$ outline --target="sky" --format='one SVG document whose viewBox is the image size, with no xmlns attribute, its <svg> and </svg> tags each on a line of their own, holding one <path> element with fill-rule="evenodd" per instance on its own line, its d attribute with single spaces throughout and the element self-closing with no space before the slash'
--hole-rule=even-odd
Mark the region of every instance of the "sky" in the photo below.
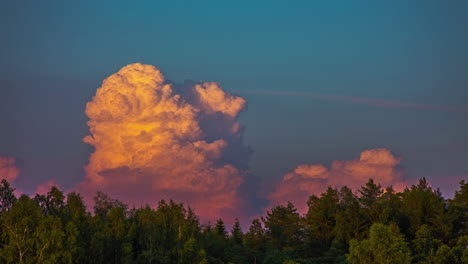
<svg viewBox="0 0 468 264">
<path fill-rule="evenodd" d="M 448 196 L 452 195 L 461 179 L 468 179 L 468 57 L 468 3 L 464 1 L 429 1 L 134 1 L 6 1 L 0 10 L 0 156 L 14 158 L 14 166 L 8 158 L 0 162 L 17 169 L 7 175 L 19 190 L 32 193 L 45 184 L 55 183 L 65 190 L 91 185 L 94 173 L 90 168 L 101 162 L 90 157 L 94 153 L 105 153 L 105 149 L 82 140 L 92 133 L 86 121 L 94 119 L 87 108 L 104 80 L 129 64 L 138 63 L 157 66 L 159 70 L 144 68 L 149 75 L 163 75 L 165 82 L 190 89 L 189 96 L 181 92 L 181 98 L 201 112 L 191 119 L 204 132 L 196 138 L 180 140 L 182 145 L 202 141 L 211 145 L 214 139 L 225 140 L 228 147 L 218 146 L 221 153 L 233 153 L 231 149 L 252 150 L 242 162 L 226 154 L 216 158 L 202 151 L 205 161 L 196 166 L 213 166 L 216 170 L 232 165 L 241 182 L 251 186 L 235 197 L 258 196 L 260 200 L 252 202 L 257 209 L 276 201 L 302 184 L 313 164 L 322 164 L 327 178 L 319 187 L 339 181 L 336 175 L 348 171 L 349 166 L 367 166 L 366 153 L 370 153 L 386 168 L 388 184 L 410 183 L 424 176 Z M 211 90 L 222 97 L 220 105 L 239 97 L 246 100 L 216 119 L 213 115 L 213 101 L 197 101 L 209 88 L 198 89 L 195 84 L 217 82 L 226 94 Z M 211 135 L 214 119 L 220 127 L 240 125 L 240 130 Z M 149 174 L 161 168 L 146 164 Z M 132 167 L 125 162 L 108 169 Z M 290 178 L 298 181 L 285 183 Z"/>
</svg>

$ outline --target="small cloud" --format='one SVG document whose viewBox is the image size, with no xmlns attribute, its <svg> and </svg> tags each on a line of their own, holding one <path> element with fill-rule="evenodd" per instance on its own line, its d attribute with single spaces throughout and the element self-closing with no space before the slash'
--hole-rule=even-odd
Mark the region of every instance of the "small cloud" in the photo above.
<svg viewBox="0 0 468 264">
<path fill-rule="evenodd" d="M 330 169 L 320 164 L 304 164 L 297 166 L 293 172 L 285 174 L 282 180 L 276 187 L 275 191 L 269 195 L 269 199 L 272 204 L 280 204 L 289 201 L 293 202 L 301 212 L 305 212 L 307 199 L 311 194 L 320 195 L 329 185 L 338 188 L 345 185 L 353 189 L 357 189 L 368 181 L 369 178 L 373 178 L 375 182 L 379 183 L 384 187 L 391 185 L 396 185 L 399 189 L 404 183 L 402 176 L 402 171 L 398 168 L 401 158 L 395 156 L 387 149 L 383 148 L 367 150 L 361 152 L 359 159 L 344 161 L 334 161 Z"/>
<path fill-rule="evenodd" d="M 45 195 L 50 191 L 53 186 L 55 186 L 60 189 L 60 187 L 53 178 L 52 180 L 48 180 L 47 182 L 37 185 L 36 188 L 34 195 L 36 194 Z"/>
<path fill-rule="evenodd" d="M 16 159 L 12 157 L 6 156 L 0 156 L 0 180 L 2 179 L 6 179 L 7 181 L 11 183 L 12 182 L 16 179 L 19 174 L 20 170 L 16 167 Z"/>
</svg>

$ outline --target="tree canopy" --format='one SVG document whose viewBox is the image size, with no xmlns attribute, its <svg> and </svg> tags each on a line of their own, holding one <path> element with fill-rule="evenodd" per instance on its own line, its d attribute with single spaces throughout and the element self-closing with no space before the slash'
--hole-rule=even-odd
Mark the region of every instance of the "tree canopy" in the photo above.
<svg viewBox="0 0 468 264">
<path fill-rule="evenodd" d="M 206 263 L 273 264 L 356 263 L 468 263 L 467 202 L 468 184 L 462 181 L 452 200 L 447 200 L 423 178 L 416 184 L 398 193 L 391 187 L 383 188 L 371 179 L 359 189 L 354 191 L 345 186 L 338 189 L 330 186 L 320 195 L 311 195 L 308 201 L 308 212 L 303 215 L 288 201 L 272 207 L 262 216 L 252 220 L 248 229 L 242 230 L 240 221 L 236 218 L 232 226 L 226 225 L 224 219 L 218 219 L 212 223 L 201 223 L 194 210 L 174 201 L 161 200 L 157 204 L 134 208 L 99 191 L 94 198 L 95 203 L 93 212 L 88 211 L 81 195 L 75 192 L 66 194 L 54 186 L 48 193 L 31 197 L 24 195 L 16 198 L 14 189 L 4 179 L 0 184 L 0 263 L 140 263 L 163 264 Z"/>
</svg>

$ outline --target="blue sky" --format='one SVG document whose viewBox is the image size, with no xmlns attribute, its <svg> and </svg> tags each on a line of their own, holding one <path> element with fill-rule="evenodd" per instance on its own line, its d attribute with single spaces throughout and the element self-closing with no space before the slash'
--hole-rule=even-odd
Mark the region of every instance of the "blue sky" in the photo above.
<svg viewBox="0 0 468 264">
<path fill-rule="evenodd" d="M 23 190 L 33 191 L 35 185 L 54 177 L 62 187 L 69 188 L 82 180 L 84 173 L 82 169 L 93 149 L 80 141 L 88 133 L 84 111 L 86 102 L 90 100 L 103 79 L 129 63 L 140 62 L 158 66 L 171 81 L 182 82 L 186 79 L 220 82 L 226 90 L 244 96 L 250 105 L 239 119 L 246 129 L 244 141 L 256 151 L 251 161 L 251 171 L 266 181 L 275 181 L 301 163 L 318 163 L 329 164 L 333 161 L 354 159 L 364 149 L 384 147 L 403 157 L 402 166 L 409 178 L 425 177 L 435 180 L 468 177 L 468 127 L 467 123 L 468 75 L 468 1 L 276 1 L 123 1 L 9 1 L 2 4 L 0 12 L 0 30 L 2 37 L 0 44 L 0 154 L 17 157 L 23 170 L 16 184 Z M 432 107 L 383 107 L 339 99 L 348 96 Z M 457 107 L 465 110 L 457 111 L 443 110 Z M 309 92 L 316 96 L 303 96 Z"/>
</svg>

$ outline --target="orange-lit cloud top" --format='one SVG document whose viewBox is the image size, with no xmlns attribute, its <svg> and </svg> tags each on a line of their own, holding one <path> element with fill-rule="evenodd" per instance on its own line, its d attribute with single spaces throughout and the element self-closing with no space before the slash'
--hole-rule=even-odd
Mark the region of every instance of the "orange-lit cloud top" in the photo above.
<svg viewBox="0 0 468 264">
<path fill-rule="evenodd" d="M 276 190 L 268 197 L 273 204 L 280 204 L 289 201 L 296 205 L 301 212 L 305 212 L 307 199 L 311 194 L 320 195 L 329 186 L 338 188 L 345 185 L 355 190 L 366 183 L 369 178 L 373 178 L 376 183 L 380 183 L 384 187 L 395 184 L 398 189 L 403 184 L 402 171 L 397 167 L 401 159 L 395 156 L 388 150 L 384 148 L 362 151 L 359 159 L 347 161 L 334 161 L 330 169 L 320 164 L 312 165 L 299 165 L 294 171 L 283 176 L 282 181 L 276 186 Z"/>
<path fill-rule="evenodd" d="M 235 215 L 242 202 L 239 193 L 239 188 L 245 179 L 244 166 L 238 164 L 235 158 L 250 151 L 242 143 L 242 128 L 236 120 L 239 114 L 246 106 L 246 102 L 243 98 L 226 93 L 218 83 L 203 83 L 186 85 L 179 87 L 166 82 L 160 70 L 153 66 L 136 63 L 127 66 L 105 79 L 93 98 L 86 106 L 86 114 L 89 118 L 88 125 L 92 134 L 84 138 L 84 142 L 96 147 L 89 159 L 89 164 L 85 166 L 87 180 L 81 185 L 88 190 L 101 190 L 119 199 L 123 199 L 139 206 L 147 203 L 153 205 L 160 199 L 171 199 L 191 205 L 203 218 Z"/>
<path fill-rule="evenodd" d="M 0 180 L 5 179 L 9 182 L 13 182 L 17 177 L 19 173 L 19 169 L 15 166 L 16 161 L 15 158 L 6 156 L 0 156 Z"/>
</svg>

